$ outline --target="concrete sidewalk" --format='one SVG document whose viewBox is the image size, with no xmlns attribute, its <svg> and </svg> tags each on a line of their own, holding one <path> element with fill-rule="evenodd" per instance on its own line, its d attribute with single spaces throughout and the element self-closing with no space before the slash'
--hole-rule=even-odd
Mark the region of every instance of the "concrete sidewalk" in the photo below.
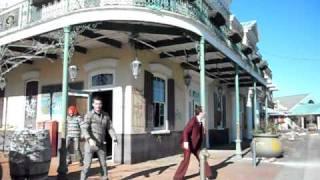
<svg viewBox="0 0 320 180">
<path fill-rule="evenodd" d="M 263 163 L 256 168 L 252 167 L 252 162 L 246 159 L 238 160 L 234 159 L 233 156 L 234 151 L 230 150 L 216 150 L 212 151 L 209 151 L 210 155 L 208 161 L 212 169 L 214 177 L 219 180 L 267 180 L 274 179 L 281 169 L 281 167 L 273 164 Z M 108 166 L 110 179 L 115 180 L 121 179 L 125 180 L 134 179 L 138 179 L 171 180 L 182 158 L 182 154 L 177 155 L 155 160 L 149 161 L 142 163 L 130 165 L 118 165 L 109 163 Z M 186 179 L 199 179 L 199 167 L 196 158 L 192 156 Z M 68 179 L 79 180 L 81 168 L 77 162 L 69 166 L 69 170 Z M 98 161 L 94 161 L 91 167 L 89 179 L 99 179 L 99 174 L 100 170 Z M 9 170 L 9 166 L 6 158 L 2 158 L 1 161 L 3 175 L 2 179 L 8 180 L 10 179 Z M 56 179 L 58 160 L 57 158 L 53 158 L 51 164 L 50 172 L 49 173 L 50 179 Z"/>
</svg>

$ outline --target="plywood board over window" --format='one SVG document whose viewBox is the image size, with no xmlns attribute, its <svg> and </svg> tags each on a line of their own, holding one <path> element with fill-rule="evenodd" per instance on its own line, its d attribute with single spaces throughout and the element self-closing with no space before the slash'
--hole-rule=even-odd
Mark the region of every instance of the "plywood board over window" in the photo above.
<svg viewBox="0 0 320 180">
<path fill-rule="evenodd" d="M 37 104 L 38 88 L 38 81 L 30 81 L 26 83 L 26 97 L 25 116 L 25 127 L 35 129 L 36 127 L 37 108 Z"/>
<path fill-rule="evenodd" d="M 143 133 L 145 130 L 145 99 L 141 93 L 141 92 L 136 89 L 133 89 L 133 109 L 132 120 L 132 124 L 133 132 L 138 133 Z"/>
</svg>

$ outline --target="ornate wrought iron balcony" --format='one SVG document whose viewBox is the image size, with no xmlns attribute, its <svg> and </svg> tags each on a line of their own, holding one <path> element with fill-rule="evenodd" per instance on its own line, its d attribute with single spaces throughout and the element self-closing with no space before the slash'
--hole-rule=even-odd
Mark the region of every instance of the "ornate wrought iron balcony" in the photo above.
<svg viewBox="0 0 320 180">
<path fill-rule="evenodd" d="M 243 60 L 247 59 L 241 51 L 242 45 L 234 43 L 230 40 L 229 36 L 235 25 L 230 26 L 229 17 L 230 19 L 230 13 L 224 2 L 220 2 L 223 0 L 209 0 L 205 1 L 201 0 L 125 0 L 30 0 L 26 0 L 1 12 L 0 13 L 0 38 L 8 33 L 14 32 L 38 24 L 45 22 L 73 13 L 81 13 L 82 10 L 88 10 L 94 8 L 102 9 L 105 8 L 122 8 L 145 8 L 157 11 L 164 11 L 178 14 L 190 18 L 203 24 L 217 37 L 230 48 L 240 54 Z M 217 26 L 212 19 L 216 16 L 212 16 L 213 12 L 219 13 L 226 21 L 225 25 Z M 235 26 L 239 26 L 238 22 Z"/>
</svg>

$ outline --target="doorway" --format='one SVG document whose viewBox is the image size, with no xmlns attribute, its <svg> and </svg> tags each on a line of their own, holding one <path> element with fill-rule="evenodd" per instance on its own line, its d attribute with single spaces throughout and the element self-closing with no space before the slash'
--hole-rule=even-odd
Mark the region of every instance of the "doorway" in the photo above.
<svg viewBox="0 0 320 180">
<path fill-rule="evenodd" d="M 97 96 L 101 97 L 103 105 L 102 109 L 103 111 L 108 113 L 110 117 L 110 118 L 112 122 L 113 113 L 112 115 L 113 109 L 113 91 L 111 90 L 107 91 L 103 91 L 95 92 L 92 93 L 92 97 L 91 99 L 96 96 Z M 112 150 L 113 152 L 112 143 L 112 139 L 107 130 L 105 139 L 107 148 L 107 159 L 112 159 Z M 90 104 L 92 104 L 91 102 Z"/>
</svg>

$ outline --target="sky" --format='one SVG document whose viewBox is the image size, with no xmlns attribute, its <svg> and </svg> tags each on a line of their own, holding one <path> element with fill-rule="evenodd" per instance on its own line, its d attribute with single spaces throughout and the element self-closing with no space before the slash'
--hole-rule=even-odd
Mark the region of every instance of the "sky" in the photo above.
<svg viewBox="0 0 320 180">
<path fill-rule="evenodd" d="M 267 60 L 272 71 L 274 84 L 276 84 L 279 90 L 273 94 L 275 97 L 307 93 L 312 93 L 315 97 L 320 97 L 320 10 L 320 0 L 233 0 L 231 6 L 231 12 L 236 15 L 241 22 L 245 21 L 256 20 L 258 25 L 259 36 L 260 40 L 258 44 L 258 47 L 264 59 Z"/>
</svg>

